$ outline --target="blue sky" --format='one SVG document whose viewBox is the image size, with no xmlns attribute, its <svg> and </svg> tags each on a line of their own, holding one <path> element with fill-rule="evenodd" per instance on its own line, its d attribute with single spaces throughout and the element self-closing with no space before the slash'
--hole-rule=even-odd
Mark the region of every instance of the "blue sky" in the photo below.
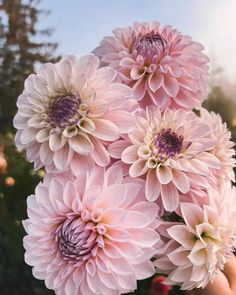
<svg viewBox="0 0 236 295">
<path fill-rule="evenodd" d="M 51 15 L 43 18 L 41 22 L 42 26 L 55 28 L 53 39 L 59 43 L 58 53 L 63 55 L 68 54 L 74 54 L 78 57 L 89 52 L 97 45 L 104 35 L 110 35 L 113 28 L 131 25 L 135 20 L 140 21 L 150 21 L 157 20 L 162 24 L 169 24 L 174 26 L 184 33 L 192 36 L 194 40 L 201 42 L 205 46 L 207 55 L 208 53 L 213 60 L 215 66 L 223 66 L 227 74 L 232 80 L 236 80 L 236 21 L 234 13 L 236 10 L 236 0 L 166 0 L 49 0 L 43 0 L 41 6 L 47 9 L 51 10 Z"/>
</svg>

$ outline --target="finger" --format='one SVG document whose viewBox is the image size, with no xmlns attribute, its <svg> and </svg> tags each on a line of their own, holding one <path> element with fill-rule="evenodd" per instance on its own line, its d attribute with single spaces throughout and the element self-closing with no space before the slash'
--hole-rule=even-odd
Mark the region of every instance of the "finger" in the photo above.
<svg viewBox="0 0 236 295">
<path fill-rule="evenodd" d="M 236 259 L 234 255 L 232 255 L 227 261 L 226 263 L 223 271 L 228 280 L 229 284 L 231 288 L 231 289 L 236 290 Z"/>
<path fill-rule="evenodd" d="M 185 294 L 188 295 L 231 295 L 231 289 L 229 285 L 228 281 L 225 275 L 221 272 L 219 272 L 216 276 L 216 277 L 213 283 L 209 282 L 207 286 L 203 289 L 198 288 L 191 291 L 186 291 Z"/>
</svg>

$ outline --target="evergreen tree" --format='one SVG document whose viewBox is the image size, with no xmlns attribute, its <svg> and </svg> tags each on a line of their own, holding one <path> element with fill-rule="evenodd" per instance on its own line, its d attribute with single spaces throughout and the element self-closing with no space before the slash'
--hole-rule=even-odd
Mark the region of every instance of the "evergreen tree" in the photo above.
<svg viewBox="0 0 236 295">
<path fill-rule="evenodd" d="M 36 63 L 43 63 L 53 60 L 53 53 L 57 45 L 54 43 L 37 41 L 51 36 L 51 30 L 38 30 L 37 27 L 40 15 L 47 13 L 47 12 L 38 8 L 41 1 L 39 0 L 0 0 L 0 82 L 0 127 L 4 129 L 11 124 L 14 115 L 16 111 L 16 99 L 22 91 L 25 78 L 34 71 L 34 67 Z"/>
</svg>

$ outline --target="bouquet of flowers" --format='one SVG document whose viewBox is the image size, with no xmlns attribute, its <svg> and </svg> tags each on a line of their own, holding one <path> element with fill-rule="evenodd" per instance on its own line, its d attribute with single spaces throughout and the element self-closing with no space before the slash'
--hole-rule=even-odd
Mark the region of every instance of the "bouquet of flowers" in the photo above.
<svg viewBox="0 0 236 295">
<path fill-rule="evenodd" d="M 230 133 L 218 114 L 206 110 L 200 106 L 207 94 L 208 72 L 208 58 L 203 53 L 203 46 L 170 26 L 160 26 L 159 22 L 147 23 L 135 22 L 131 27 L 114 29 L 112 36 L 105 37 L 92 53 L 77 59 L 73 56 L 65 56 L 57 64 L 48 63 L 43 65 L 26 79 L 23 92 L 17 100 L 18 111 L 14 119 L 14 125 L 17 130 L 15 142 L 18 148 L 26 150 L 27 161 L 33 162 L 35 170 L 45 167 L 46 172 L 45 179 L 35 188 L 35 194 L 27 197 L 28 219 L 22 222 L 27 233 L 24 238 L 25 262 L 33 267 L 33 274 L 37 279 L 44 280 L 47 288 L 55 290 L 56 294 L 66 295 L 122 294 L 135 291 L 138 281 L 159 273 L 166 275 L 166 283 L 180 286 L 184 290 L 205 287 L 209 281 L 213 282 L 216 274 L 224 265 L 236 246 L 236 213 L 235 190 L 230 182 L 235 180 L 233 170 L 235 164 L 233 144 Z"/>
</svg>

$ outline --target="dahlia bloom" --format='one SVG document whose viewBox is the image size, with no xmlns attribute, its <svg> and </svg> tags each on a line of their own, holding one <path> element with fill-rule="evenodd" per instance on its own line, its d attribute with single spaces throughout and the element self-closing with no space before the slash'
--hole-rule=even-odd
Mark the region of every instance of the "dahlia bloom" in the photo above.
<svg viewBox="0 0 236 295">
<path fill-rule="evenodd" d="M 113 31 L 114 36 L 105 37 L 94 51 L 95 54 L 100 57 L 104 65 L 109 65 L 116 69 L 119 73 L 120 79 L 127 85 L 131 86 L 134 91 L 134 96 L 142 107 L 153 104 L 162 109 L 167 107 L 188 109 L 199 108 L 203 100 L 207 96 L 208 58 L 202 53 L 203 47 L 200 43 L 195 42 L 188 36 L 183 35 L 171 26 L 167 26 L 161 27 L 158 22 L 149 23 L 143 23 L 135 22 L 132 27 L 122 28 L 118 28 Z"/>
<path fill-rule="evenodd" d="M 135 106 L 136 102 L 130 98 L 133 93 L 129 87 L 116 82 L 116 73 L 114 69 L 108 67 L 99 69 L 99 59 L 93 55 L 87 55 L 77 60 L 73 55 L 61 59 L 61 61 L 55 64 L 48 63 L 40 67 L 36 73 L 31 75 L 26 79 L 23 94 L 19 96 L 17 104 L 18 111 L 14 119 L 14 125 L 18 130 L 16 136 L 16 144 L 19 149 L 26 149 L 27 159 L 35 164 L 35 170 L 45 166 L 48 172 L 59 170 L 64 171 L 70 167 L 76 175 L 82 170 L 91 170 L 95 163 L 100 166 L 107 166 L 110 160 L 105 146 L 105 142 L 113 141 L 119 138 L 121 132 L 130 132 L 133 128 L 133 118 L 130 112 Z"/>
<path fill-rule="evenodd" d="M 203 176 L 208 176 L 212 167 L 216 169 L 220 167 L 220 161 L 208 151 L 214 147 L 214 143 L 209 134 L 213 131 L 207 123 L 192 112 L 181 109 L 175 111 L 167 109 L 162 113 L 157 107 L 151 106 L 140 112 L 136 117 L 136 126 L 135 130 L 129 133 L 127 138 L 115 142 L 110 145 L 108 149 L 111 156 L 115 158 L 120 158 L 125 163 L 130 165 L 129 174 L 132 177 L 141 177 L 146 180 L 145 191 L 147 200 L 154 201 L 161 195 L 161 199 L 164 207 L 167 211 L 172 211 L 176 210 L 179 204 L 179 193 L 186 194 L 190 189 L 190 185 L 201 181 Z"/>
<path fill-rule="evenodd" d="M 172 286 L 165 284 L 165 276 L 157 276 L 152 280 L 151 289 L 151 294 L 154 295 L 168 295 L 172 289 Z"/>
<path fill-rule="evenodd" d="M 33 267 L 33 274 L 36 278 L 44 280 L 47 288 L 55 290 L 56 294 L 63 295 L 79 295 L 112 294 L 116 295 L 131 292 L 137 287 L 136 280 L 147 278 L 155 273 L 155 269 L 150 259 L 154 254 L 160 242 L 158 233 L 156 233 L 158 208 L 156 204 L 145 202 L 142 191 L 143 186 L 141 179 L 131 183 L 129 179 L 123 179 L 122 170 L 112 166 L 105 173 L 104 168 L 97 167 L 92 172 L 74 177 L 65 173 L 54 177 L 48 176 L 43 183 L 38 184 L 34 195 L 29 196 L 27 201 L 29 218 L 23 222 L 28 235 L 24 237 L 25 261 Z"/>
<path fill-rule="evenodd" d="M 4 155 L 4 149 L 3 145 L 0 144 L 0 174 L 6 174 L 7 170 L 7 162 Z"/>
<path fill-rule="evenodd" d="M 234 182 L 235 180 L 234 169 L 236 161 L 234 157 L 235 156 L 234 143 L 231 139 L 231 133 L 228 129 L 226 123 L 223 123 L 220 115 L 213 112 L 209 112 L 205 109 L 201 108 L 201 116 L 212 128 L 212 132 L 210 135 L 215 143 L 214 147 L 210 152 L 219 159 L 221 163 L 221 167 L 214 172 L 215 177 L 219 180 L 226 181 L 230 180 Z"/>
<path fill-rule="evenodd" d="M 168 275 L 166 282 L 167 284 L 180 285 L 182 290 L 190 290 L 194 288 L 203 288 L 207 285 L 209 281 L 213 282 L 218 271 L 223 269 L 228 257 L 233 256 L 233 251 L 236 246 L 236 225 L 235 188 L 227 186 L 222 197 L 214 191 L 214 193 L 209 204 L 202 207 L 191 203 L 181 203 L 181 213 L 183 222 L 175 223 L 164 223 L 160 232 L 165 243 L 163 249 L 158 251 L 163 254 L 157 258 L 154 263 L 157 268 L 157 271 Z"/>
</svg>

